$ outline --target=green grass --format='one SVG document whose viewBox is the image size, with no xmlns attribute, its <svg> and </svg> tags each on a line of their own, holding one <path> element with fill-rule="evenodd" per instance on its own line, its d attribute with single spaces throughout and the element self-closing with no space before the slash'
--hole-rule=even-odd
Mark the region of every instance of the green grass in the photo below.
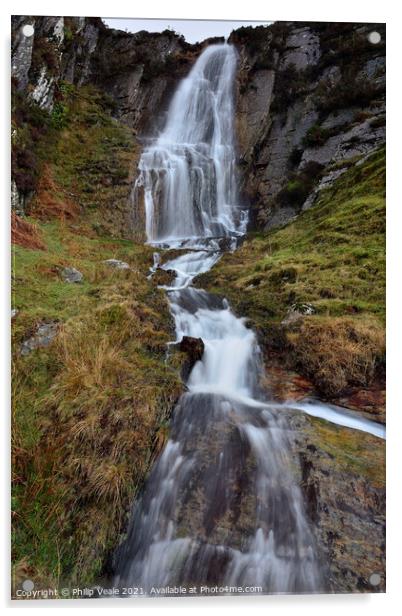
<svg viewBox="0 0 402 616">
<path fill-rule="evenodd" d="M 110 278 L 117 277 L 121 274 L 103 263 L 106 259 L 114 258 L 126 261 L 137 270 L 145 271 L 152 263 L 152 250 L 146 246 L 135 244 L 128 240 L 120 240 L 108 237 L 101 238 L 82 225 L 79 231 L 69 225 L 56 221 L 45 223 L 38 222 L 31 218 L 46 245 L 46 251 L 36 250 L 13 245 L 13 265 L 12 296 L 13 306 L 22 313 L 16 321 L 16 331 L 22 333 L 27 324 L 34 324 L 43 319 L 64 320 L 97 304 L 97 295 L 103 284 L 110 284 Z M 76 267 L 84 276 L 83 282 L 76 284 L 66 284 L 61 277 L 62 268 L 67 267 Z"/>
<path fill-rule="evenodd" d="M 238 251 L 224 257 L 211 273 L 204 275 L 201 280 L 208 283 L 209 288 L 227 293 L 239 308 L 245 306 L 249 308 L 248 312 L 255 320 L 266 319 L 266 311 L 273 318 L 282 319 L 290 303 L 311 302 L 319 313 L 329 315 L 339 315 L 351 312 L 368 312 L 382 318 L 384 314 L 385 262 L 385 196 L 384 179 L 385 169 L 384 152 L 379 152 L 360 167 L 355 166 L 343 175 L 333 188 L 324 191 L 315 206 L 299 216 L 297 220 L 283 228 L 267 233 L 252 233 Z"/>
<path fill-rule="evenodd" d="M 107 552 L 114 547 L 127 511 L 149 468 L 155 441 L 161 441 L 161 430 L 181 389 L 178 371 L 165 363 L 165 345 L 172 335 L 172 324 L 165 296 L 146 276 L 152 260 L 151 249 L 128 241 L 94 237 L 76 232 L 63 222 L 37 223 L 47 250 L 33 250 L 15 246 L 13 303 L 20 310 L 13 322 L 14 350 L 13 470 L 14 476 L 13 503 L 14 516 L 13 553 L 17 579 L 28 570 L 37 583 L 70 583 L 74 580 L 93 582 L 99 575 Z M 60 332 L 52 346 L 21 357 L 18 350 L 21 340 L 30 335 L 38 323 L 54 318 L 60 322 Z M 55 269 L 67 265 L 77 267 L 85 276 L 83 284 L 70 284 L 63 282 Z M 132 270 L 118 271 L 101 263 L 106 258 L 124 259 L 132 266 Z M 77 426 L 81 426 L 85 439 L 76 436 Z"/>
<path fill-rule="evenodd" d="M 334 424 L 329 424 L 325 421 L 315 418 L 310 420 L 314 430 L 314 437 L 319 448 L 328 453 L 331 458 L 323 459 L 329 474 L 333 473 L 335 469 L 345 473 L 354 473 L 360 477 L 366 477 L 374 487 L 385 488 L 385 450 L 381 440 L 367 433 L 359 433 Z"/>
</svg>

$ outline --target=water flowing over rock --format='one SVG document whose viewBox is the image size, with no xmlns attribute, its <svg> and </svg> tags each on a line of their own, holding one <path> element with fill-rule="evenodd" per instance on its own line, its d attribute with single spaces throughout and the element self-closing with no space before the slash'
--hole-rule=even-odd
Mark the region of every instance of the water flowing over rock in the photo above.
<svg viewBox="0 0 402 616">
<path fill-rule="evenodd" d="M 157 139 L 144 150 L 139 164 L 140 174 L 136 184 L 136 192 L 144 191 L 148 241 L 166 241 L 194 237 L 223 236 L 244 229 L 245 217 L 237 203 L 234 144 L 233 82 L 237 59 L 235 49 L 228 45 L 210 45 L 199 58 L 187 78 L 182 81 L 171 103 L 165 128 Z"/>
<path fill-rule="evenodd" d="M 211 268 L 221 255 L 210 235 L 240 234 L 242 220 L 232 198 L 235 193 L 233 132 L 227 99 L 223 110 L 218 103 L 224 91 L 228 97 L 234 75 L 235 51 L 227 44 L 208 48 L 201 56 L 189 78 L 180 85 L 172 104 L 165 130 L 155 145 L 145 150 L 140 167 L 139 183 L 146 187 L 148 240 L 177 246 L 177 239 L 191 249 L 161 265 L 167 270 L 176 272 L 176 278 L 167 291 L 176 328 L 176 342 L 187 348 L 187 341 L 201 339 L 203 347 L 187 380 L 188 392 L 180 400 L 175 410 L 169 440 L 150 476 L 141 499 L 134 506 L 126 540 L 115 553 L 116 585 L 141 587 L 144 593 L 167 584 L 196 585 L 260 586 L 262 592 L 318 591 L 323 589 L 320 560 L 313 532 L 305 513 L 302 493 L 293 475 L 285 416 L 260 400 L 259 376 L 261 368 L 260 354 L 255 335 L 242 319 L 233 314 L 227 302 L 192 286 L 195 276 Z M 226 188 L 218 186 L 216 171 L 227 164 L 224 176 Z M 176 123 L 178 118 L 184 121 L 183 109 L 196 125 Z"/>
</svg>

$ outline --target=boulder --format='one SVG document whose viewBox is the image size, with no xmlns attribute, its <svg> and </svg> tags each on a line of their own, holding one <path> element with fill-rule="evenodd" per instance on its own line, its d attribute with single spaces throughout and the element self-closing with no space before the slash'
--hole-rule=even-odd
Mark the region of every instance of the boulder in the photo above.
<svg viewBox="0 0 402 616">
<path fill-rule="evenodd" d="M 205 346 L 203 340 L 200 338 L 196 338 L 188 336 L 183 336 L 182 340 L 178 345 L 178 350 L 186 355 L 187 357 L 182 366 L 181 373 L 183 380 L 187 380 L 190 374 L 192 369 L 197 361 L 201 360 L 203 355 Z"/>
<path fill-rule="evenodd" d="M 48 323 L 43 323 L 38 326 L 35 333 L 29 338 L 23 341 L 21 347 L 21 355 L 27 355 L 31 352 L 38 348 L 45 347 L 49 346 L 53 340 L 57 333 L 59 326 L 57 322 L 53 321 Z"/>
<path fill-rule="evenodd" d="M 68 283 L 81 283 L 83 280 L 83 275 L 80 271 L 75 268 L 71 267 L 67 267 L 62 270 L 61 275 L 64 281 Z"/>
<path fill-rule="evenodd" d="M 122 270 L 129 269 L 131 269 L 130 268 L 129 264 L 123 261 L 116 259 L 109 259 L 104 261 L 105 264 L 116 269 Z"/>
</svg>

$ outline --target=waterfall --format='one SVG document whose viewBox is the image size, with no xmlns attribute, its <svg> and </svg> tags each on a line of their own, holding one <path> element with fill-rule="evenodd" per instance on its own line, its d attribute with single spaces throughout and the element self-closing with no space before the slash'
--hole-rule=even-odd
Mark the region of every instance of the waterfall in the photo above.
<svg viewBox="0 0 402 616">
<path fill-rule="evenodd" d="M 221 237 L 244 231 L 246 220 L 244 213 L 237 203 L 233 117 L 233 81 L 238 57 L 233 46 L 225 45 L 210 45 L 199 57 L 187 78 L 182 81 L 174 96 L 169 109 L 165 128 L 157 139 L 143 151 L 139 164 L 140 173 L 135 185 L 134 196 L 137 204 L 142 194 L 145 204 L 147 241 L 153 242 L 202 237 Z"/>
<path fill-rule="evenodd" d="M 180 84 L 170 106 L 165 128 L 153 144 L 145 149 L 140 162 L 136 190 L 144 189 L 148 242 L 169 247 L 185 246 L 192 248 L 164 263 L 157 252 L 151 274 L 159 267 L 177 272 L 174 284 L 166 289 L 175 323 L 177 343 L 184 335 L 203 339 L 205 349 L 202 359 L 196 362 L 188 378 L 187 391 L 181 398 L 173 413 L 169 440 L 151 472 L 140 498 L 134 505 L 126 539 L 115 553 L 116 587 L 137 587 L 139 594 L 159 594 L 163 588 L 174 585 L 195 587 L 197 594 L 208 594 L 210 588 L 218 586 L 223 593 L 242 593 L 248 587 L 258 592 L 311 592 L 324 590 L 315 538 L 308 520 L 291 453 L 286 415 L 261 397 L 259 381 L 262 366 L 256 337 L 245 321 L 234 314 L 226 301 L 193 286 L 194 277 L 212 267 L 220 259 L 219 238 L 238 238 L 244 231 L 245 217 L 237 203 L 232 93 L 236 62 L 236 51 L 228 44 L 208 46 L 197 61 L 188 77 Z"/>
</svg>

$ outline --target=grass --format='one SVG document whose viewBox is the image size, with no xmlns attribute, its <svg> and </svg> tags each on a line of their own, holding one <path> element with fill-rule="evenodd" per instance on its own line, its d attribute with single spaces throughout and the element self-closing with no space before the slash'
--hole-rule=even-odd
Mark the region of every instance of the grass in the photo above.
<svg viewBox="0 0 402 616">
<path fill-rule="evenodd" d="M 12 507 L 13 513 L 12 555 L 14 588 L 29 576 L 39 588 L 95 583 L 103 573 L 108 558 L 123 534 L 129 509 L 168 433 L 167 424 L 171 411 L 182 390 L 179 367 L 166 362 L 166 342 L 173 337 L 173 324 L 165 295 L 147 276 L 154 250 L 126 237 L 137 234 L 128 224 L 129 197 L 137 150 L 129 130 L 112 119 L 102 95 L 94 89 L 69 87 L 63 95 L 63 118 L 59 112 L 48 132 L 41 138 L 36 195 L 29 205 L 29 217 L 16 217 L 13 257 L 12 302 L 18 312 L 12 323 L 13 351 L 12 467 L 13 473 Z M 20 342 L 30 337 L 41 323 L 56 321 L 60 327 L 52 344 L 21 357 Z M 62 280 L 61 271 L 66 266 L 78 269 L 84 276 L 82 283 L 70 284 Z M 128 262 L 129 270 L 116 270 L 103 262 L 110 257 Z"/>
<path fill-rule="evenodd" d="M 225 294 L 239 314 L 247 315 L 258 331 L 262 345 L 268 350 L 285 348 L 291 365 L 309 376 L 323 393 L 330 394 L 339 393 L 346 385 L 354 383 L 367 384 L 373 376 L 373 365 L 379 368 L 384 358 L 385 280 L 385 154 L 381 149 L 360 165 L 353 164 L 332 187 L 321 192 L 314 206 L 285 227 L 265 233 L 253 233 L 236 253 L 226 255 L 212 271 L 202 276 L 200 283 L 211 291 Z M 316 314 L 304 318 L 291 328 L 284 328 L 281 324 L 292 304 L 311 303 Z M 353 347 L 357 353 L 343 353 L 341 349 Z M 362 367 L 356 371 L 356 363 Z"/>
</svg>

